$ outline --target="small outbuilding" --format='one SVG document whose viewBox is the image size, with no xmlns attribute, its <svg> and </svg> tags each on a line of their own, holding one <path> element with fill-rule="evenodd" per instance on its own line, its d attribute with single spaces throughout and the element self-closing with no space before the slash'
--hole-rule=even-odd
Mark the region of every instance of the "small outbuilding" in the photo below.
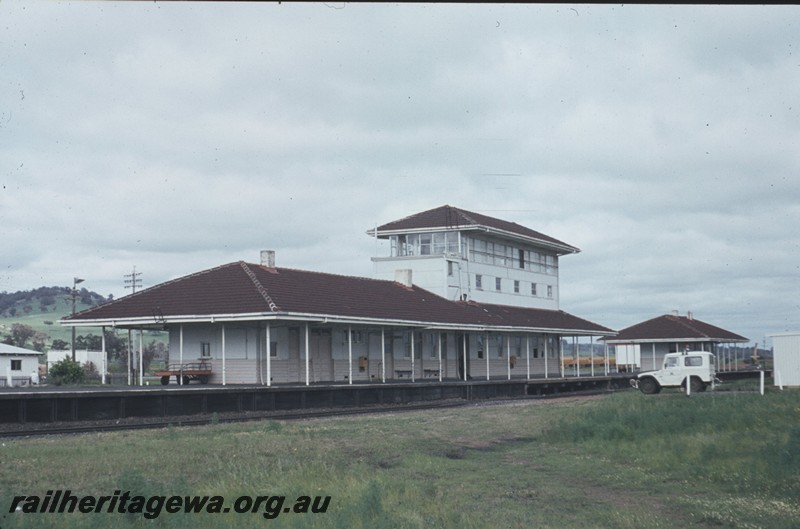
<svg viewBox="0 0 800 529">
<path fill-rule="evenodd" d="M 40 352 L 7 344 L 0 343 L 0 386 L 5 387 L 27 385 L 31 383 L 38 383 L 39 363 L 39 358 Z"/>
<path fill-rule="evenodd" d="M 680 315 L 676 310 L 669 314 L 663 315 L 620 330 L 616 336 L 604 339 L 607 344 L 615 346 L 615 358 L 618 371 L 632 371 L 660 369 L 663 363 L 664 355 L 671 352 L 679 352 L 689 350 L 696 350 L 713 352 L 719 357 L 719 348 L 725 344 L 748 343 L 748 339 L 732 332 L 694 318 L 690 311 L 685 317 Z"/>
<path fill-rule="evenodd" d="M 103 351 L 75 350 L 75 360 L 83 366 L 87 364 L 92 364 L 97 373 L 101 373 L 107 368 Z M 47 364 L 48 372 L 56 363 L 68 358 L 72 358 L 72 354 L 71 350 L 57 350 L 53 349 L 47 352 Z"/>
<path fill-rule="evenodd" d="M 788 386 L 800 386 L 800 332 L 786 333 L 771 335 L 773 346 L 774 363 L 773 372 L 773 377 L 775 385 Z"/>
</svg>

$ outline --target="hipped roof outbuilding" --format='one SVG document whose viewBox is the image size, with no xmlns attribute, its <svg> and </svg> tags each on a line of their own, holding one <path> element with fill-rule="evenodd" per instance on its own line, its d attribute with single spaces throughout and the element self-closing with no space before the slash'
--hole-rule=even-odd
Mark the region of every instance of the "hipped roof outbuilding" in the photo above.
<svg viewBox="0 0 800 529">
<path fill-rule="evenodd" d="M 634 325 L 619 331 L 616 336 L 604 339 L 608 344 L 636 343 L 673 342 L 707 342 L 726 343 L 749 342 L 747 338 L 689 316 L 682 316 L 674 314 L 667 314 Z"/>
<path fill-rule="evenodd" d="M 484 330 L 555 333 L 568 335 L 607 336 L 615 334 L 613 330 L 562 311 L 476 303 L 469 301 L 450 301 L 416 286 L 407 286 L 398 282 L 266 266 L 238 261 L 172 280 L 62 319 L 62 324 L 69 326 L 155 327 L 173 323 L 284 320 L 442 329 Z"/>
</svg>

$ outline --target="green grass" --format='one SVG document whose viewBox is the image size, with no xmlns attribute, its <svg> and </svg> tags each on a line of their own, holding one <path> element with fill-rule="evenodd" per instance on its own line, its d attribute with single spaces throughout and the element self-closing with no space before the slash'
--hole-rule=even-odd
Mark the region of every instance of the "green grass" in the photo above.
<svg viewBox="0 0 800 529">
<path fill-rule="evenodd" d="M 10 334 L 11 328 L 14 323 L 18 323 L 28 325 L 38 332 L 42 332 L 49 337 L 47 341 L 48 346 L 54 339 L 60 339 L 68 342 L 71 338 L 71 328 L 60 326 L 59 320 L 71 313 L 71 301 L 57 297 L 54 305 L 50 305 L 46 311 L 42 311 L 38 303 L 29 303 L 31 310 L 28 314 L 19 308 L 15 316 L 8 316 L 0 318 L 0 335 Z M 84 310 L 90 306 L 77 302 L 76 311 Z"/>
<path fill-rule="evenodd" d="M 615 528 L 793 528 L 800 525 L 800 509 L 797 505 L 800 441 L 800 393 L 770 391 L 764 397 L 754 394 L 707 394 L 690 398 L 678 394 L 649 397 L 632 391 L 590 400 L 526 401 L 506 405 L 306 421 L 265 421 L 257 423 L 19 440 L 2 440 L 0 458 L 0 528 L 21 527 L 217 527 L 422 528 Z M 139 515 L 105 514 L 7 514 L 12 496 L 69 488 L 76 494 L 108 495 L 119 489 L 145 495 L 223 495 L 229 503 L 240 495 L 332 496 L 326 514 L 282 514 L 271 521 L 258 514 L 163 514 L 150 521 Z"/>
</svg>

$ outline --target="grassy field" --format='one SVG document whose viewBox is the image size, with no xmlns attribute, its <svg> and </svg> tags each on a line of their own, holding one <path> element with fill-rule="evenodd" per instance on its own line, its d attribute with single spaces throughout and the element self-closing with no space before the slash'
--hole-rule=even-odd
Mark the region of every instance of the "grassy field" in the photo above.
<svg viewBox="0 0 800 529">
<path fill-rule="evenodd" d="M 800 392 L 704 394 L 689 398 L 677 393 L 647 396 L 631 391 L 589 399 L 561 399 L 398 414 L 288 422 L 276 421 L 242 424 L 20 440 L 0 440 L 0 527 L 92 527 L 301 528 L 582 528 L 795 528 L 800 526 Z M 331 496 L 326 513 L 277 512 L 274 519 L 265 519 L 266 502 L 254 513 L 162 513 L 147 520 L 143 514 L 60 514 L 8 513 L 15 495 L 46 495 L 48 490 L 70 489 L 74 495 L 110 495 L 127 491 L 144 496 L 199 495 L 222 496 L 229 508 L 239 496 L 285 496 L 290 507 L 302 496 Z"/>
</svg>

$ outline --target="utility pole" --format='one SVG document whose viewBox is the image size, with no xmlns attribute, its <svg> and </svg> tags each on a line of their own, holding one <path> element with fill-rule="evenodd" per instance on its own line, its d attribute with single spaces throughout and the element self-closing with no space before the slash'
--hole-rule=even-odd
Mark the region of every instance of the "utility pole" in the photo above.
<svg viewBox="0 0 800 529">
<path fill-rule="evenodd" d="M 135 294 L 137 287 L 141 287 L 142 283 L 141 277 L 142 273 L 140 272 L 136 272 L 136 266 L 134 265 L 131 274 L 124 275 L 124 281 L 126 289 L 130 288 L 132 290 L 132 294 Z M 142 379 L 143 375 L 142 370 L 142 354 L 141 350 L 143 338 L 143 332 L 140 328 L 139 337 L 140 348 L 139 359 L 139 385 L 142 385 Z M 129 381 L 133 366 L 131 364 L 131 351 L 129 350 L 128 372 L 129 376 Z"/>
<path fill-rule="evenodd" d="M 135 264 L 131 274 L 124 275 L 125 288 L 132 288 L 132 293 L 136 293 L 137 286 L 141 287 L 143 281 L 139 277 L 143 274 L 140 272 L 136 272 Z"/>
<path fill-rule="evenodd" d="M 74 277 L 73 286 L 71 291 L 72 311 L 72 315 L 74 316 L 76 312 L 77 284 L 78 284 L 84 281 L 84 279 Z M 77 361 L 76 360 L 75 346 L 76 338 L 76 332 L 74 324 L 71 331 L 71 357 L 73 362 Z"/>
</svg>

